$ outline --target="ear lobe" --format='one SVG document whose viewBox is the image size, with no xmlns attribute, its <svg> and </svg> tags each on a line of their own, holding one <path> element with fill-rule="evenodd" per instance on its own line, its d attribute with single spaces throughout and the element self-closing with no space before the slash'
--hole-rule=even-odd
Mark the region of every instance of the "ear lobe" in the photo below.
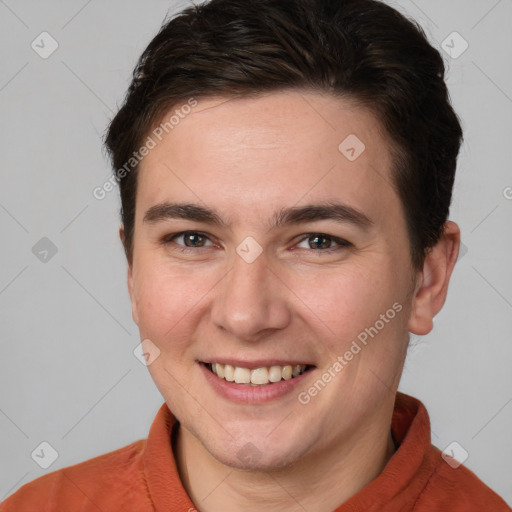
<svg viewBox="0 0 512 512">
<path fill-rule="evenodd" d="M 411 313 L 407 330 L 415 334 L 422 335 L 428 334 L 433 328 L 433 320 L 445 303 L 450 278 L 458 257 L 460 245 L 460 230 L 457 224 L 451 221 L 447 221 L 444 226 L 443 234 L 436 245 L 426 255 L 420 283 L 413 294 Z"/>
</svg>

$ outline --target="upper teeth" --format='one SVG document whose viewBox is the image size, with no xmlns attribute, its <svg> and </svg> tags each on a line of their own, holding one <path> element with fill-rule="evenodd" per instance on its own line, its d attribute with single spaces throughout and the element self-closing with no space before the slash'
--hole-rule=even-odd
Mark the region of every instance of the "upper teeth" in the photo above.
<svg viewBox="0 0 512 512">
<path fill-rule="evenodd" d="M 263 367 L 252 369 L 241 367 L 236 367 L 228 364 L 212 363 L 211 368 L 213 373 L 229 382 L 234 382 L 240 384 L 247 384 L 264 385 L 270 382 L 279 382 L 281 379 L 288 380 L 301 374 L 305 369 L 307 365 L 293 365 Z"/>
</svg>

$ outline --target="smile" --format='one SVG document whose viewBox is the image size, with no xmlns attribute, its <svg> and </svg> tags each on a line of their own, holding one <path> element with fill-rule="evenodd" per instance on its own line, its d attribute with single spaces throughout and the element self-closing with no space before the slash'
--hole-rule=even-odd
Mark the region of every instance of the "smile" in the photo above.
<svg viewBox="0 0 512 512">
<path fill-rule="evenodd" d="M 279 382 L 283 380 L 287 381 L 299 376 L 311 368 L 309 365 L 302 364 L 290 365 L 274 365 L 267 367 L 249 368 L 217 363 L 205 363 L 206 368 L 219 378 L 229 382 L 233 382 L 237 384 L 242 384 L 256 386 L 263 386 Z"/>
</svg>

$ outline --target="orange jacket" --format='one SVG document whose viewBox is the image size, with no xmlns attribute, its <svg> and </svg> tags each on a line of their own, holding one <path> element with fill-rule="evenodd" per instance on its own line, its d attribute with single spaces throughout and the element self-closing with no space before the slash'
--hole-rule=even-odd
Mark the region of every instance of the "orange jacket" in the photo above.
<svg viewBox="0 0 512 512">
<path fill-rule="evenodd" d="M 179 479 L 171 444 L 171 433 L 175 420 L 164 402 L 154 419 L 147 440 L 140 440 L 125 447 L 72 466 L 55 471 L 26 484 L 0 504 L 0 512 L 188 512 L 196 510 Z M 429 419 L 426 409 L 420 401 L 402 393 L 397 393 L 392 422 L 393 436 L 399 447 L 379 476 L 346 502 L 338 507 L 335 512 L 511 512 L 511 508 L 468 469 L 461 465 L 454 470 L 441 456 L 441 451 L 431 444 Z"/>
</svg>

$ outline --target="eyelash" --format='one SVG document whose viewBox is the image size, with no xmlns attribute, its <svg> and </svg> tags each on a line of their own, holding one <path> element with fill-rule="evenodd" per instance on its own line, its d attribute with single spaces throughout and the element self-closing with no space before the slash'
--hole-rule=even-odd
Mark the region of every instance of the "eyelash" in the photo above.
<svg viewBox="0 0 512 512">
<path fill-rule="evenodd" d="M 319 232 L 314 232 L 312 233 L 308 233 L 302 236 L 298 242 L 298 243 L 302 243 L 303 241 L 316 236 L 322 238 L 328 239 L 332 242 L 338 245 L 334 247 L 330 247 L 326 249 L 308 249 L 318 253 L 328 253 L 335 252 L 352 247 L 354 245 L 348 241 L 344 239 L 323 233 Z"/>
<path fill-rule="evenodd" d="M 298 244 L 315 236 L 322 238 L 328 239 L 337 244 L 337 247 L 330 247 L 326 249 L 308 249 L 311 251 L 319 253 L 329 253 L 353 247 L 353 244 L 347 240 L 323 233 L 317 232 L 304 234 L 297 243 Z M 170 243 L 177 243 L 173 240 L 182 236 L 192 234 L 204 237 L 211 241 L 207 234 L 199 231 L 193 231 L 189 230 L 164 236 L 161 240 L 162 245 L 166 245 Z M 207 247 L 189 247 L 177 244 L 180 252 L 196 251 Z"/>
</svg>

